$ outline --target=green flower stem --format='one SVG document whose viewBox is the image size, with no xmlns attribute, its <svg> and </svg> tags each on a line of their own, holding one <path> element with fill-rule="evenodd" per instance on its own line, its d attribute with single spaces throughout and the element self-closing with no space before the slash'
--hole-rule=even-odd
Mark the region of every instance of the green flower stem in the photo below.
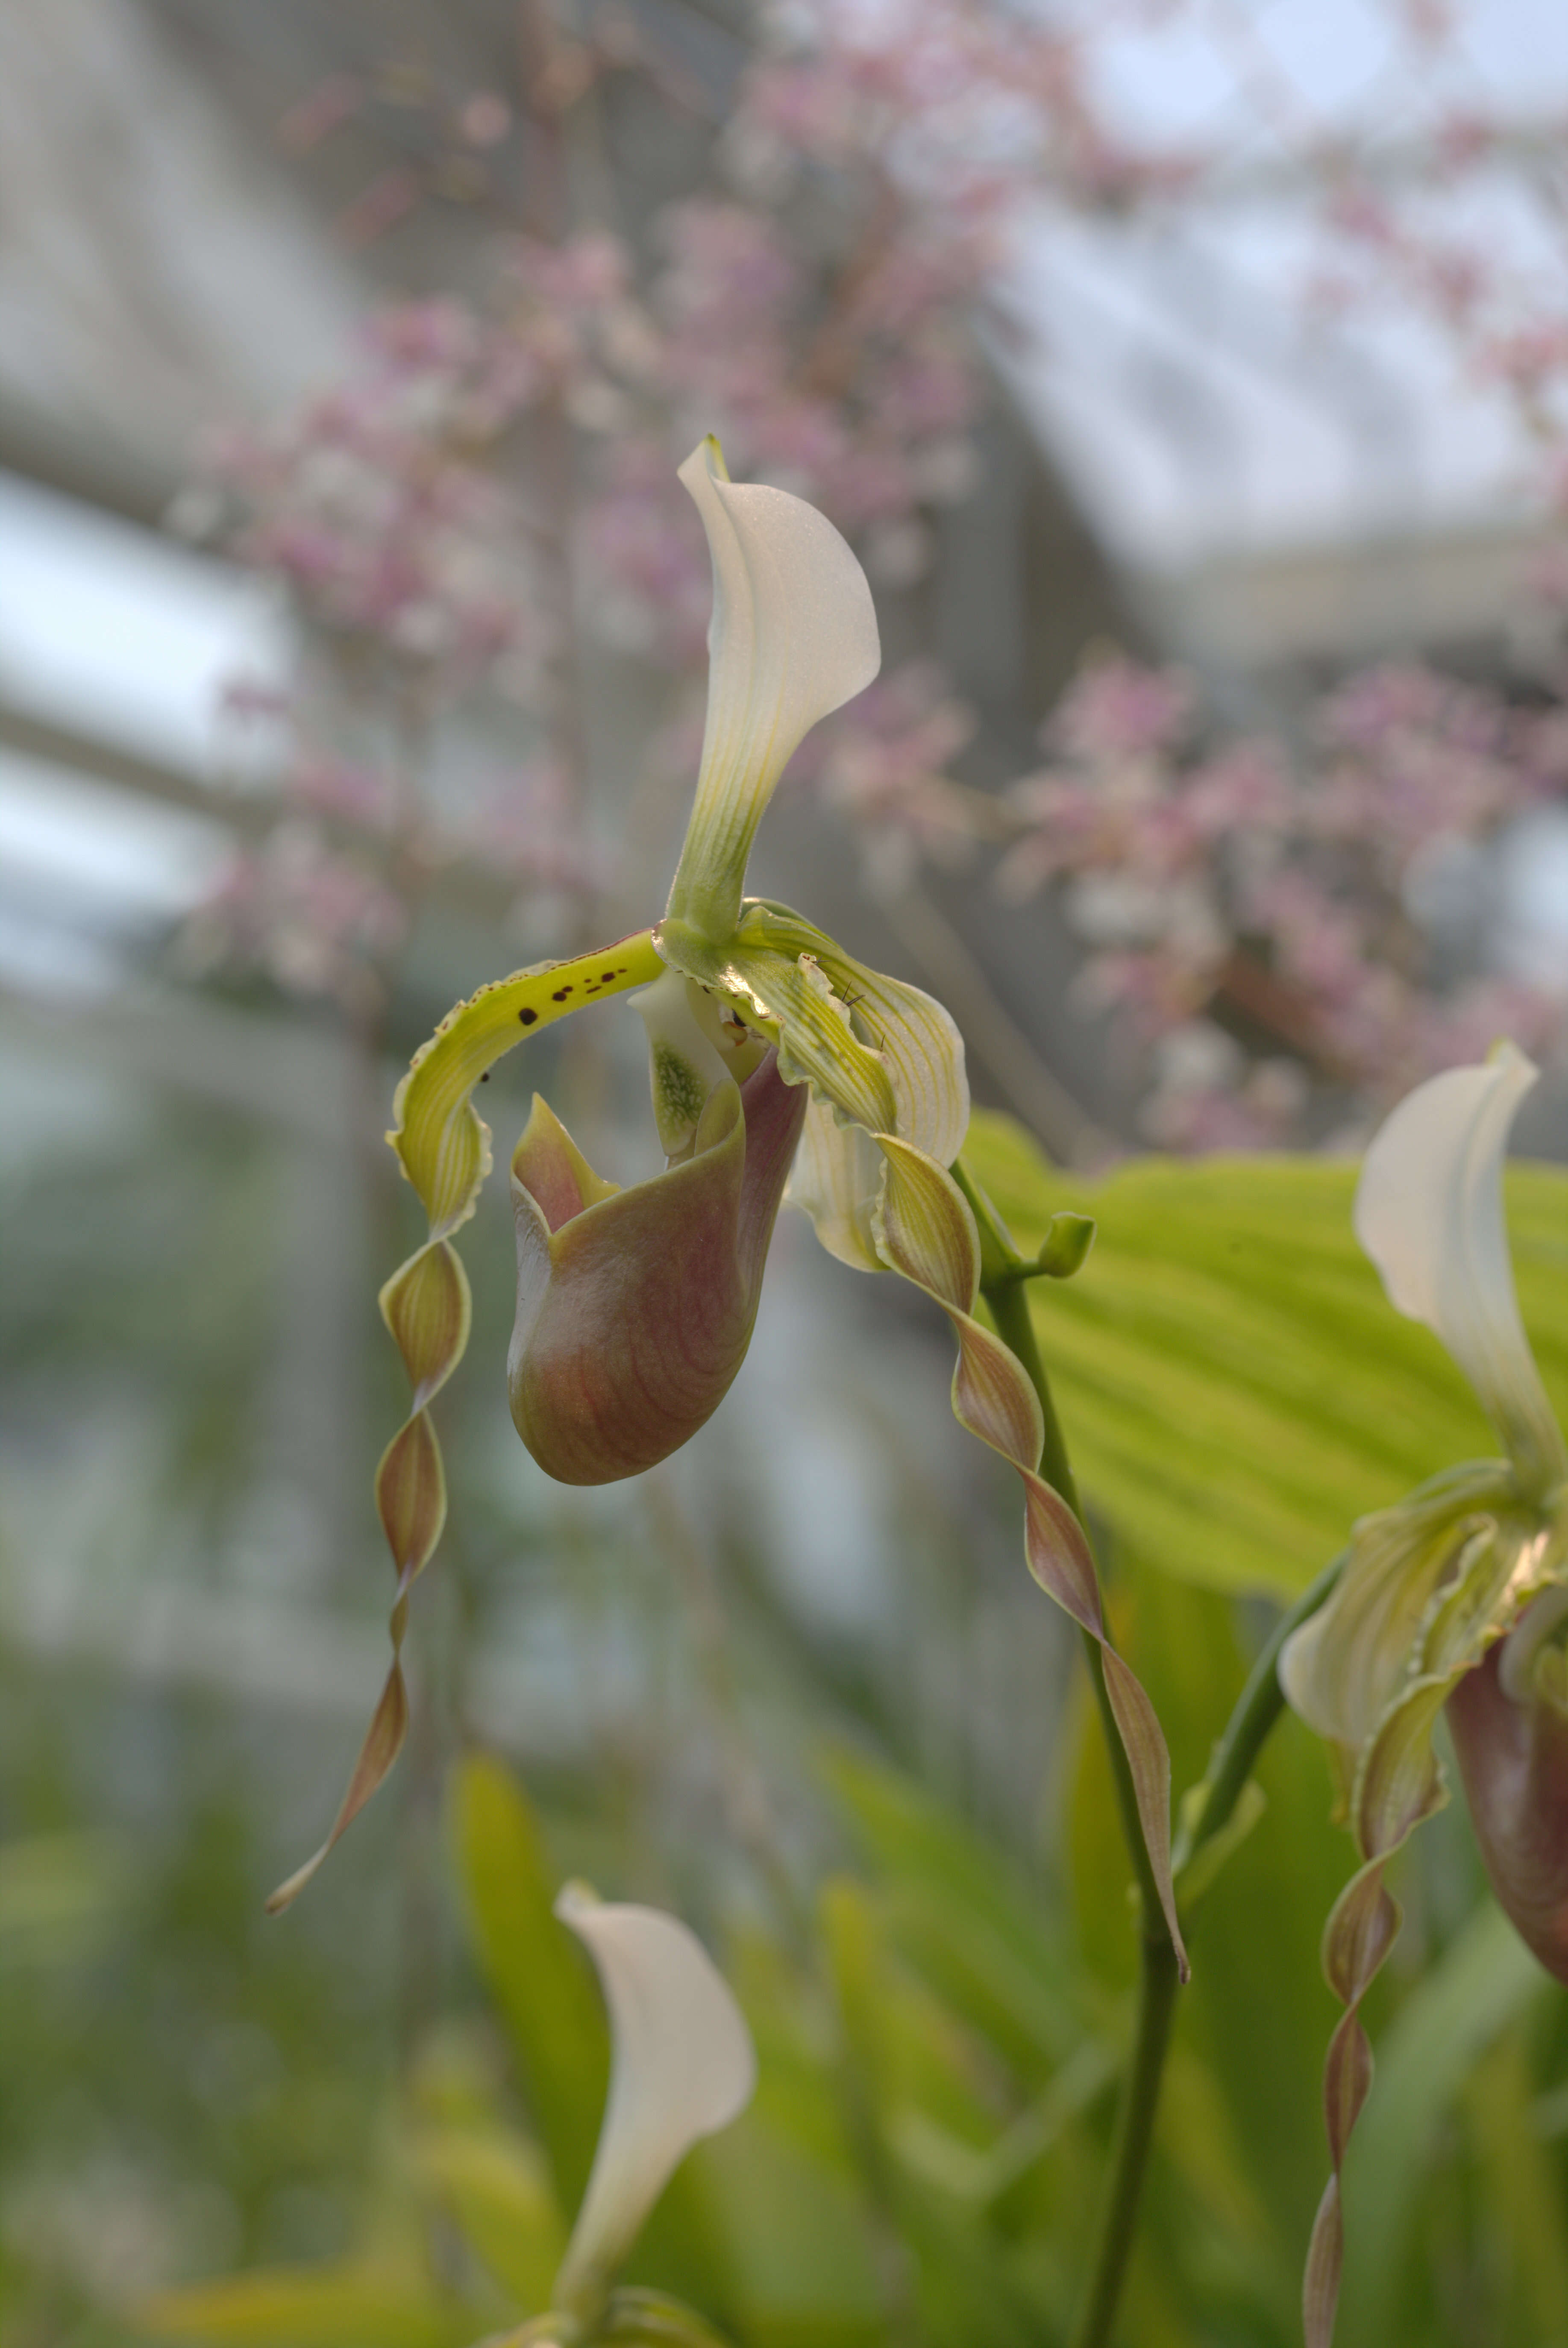
<svg viewBox="0 0 1568 2348">
<path fill-rule="evenodd" d="M 1036 1341 L 1024 1285 L 1020 1280 L 1006 1277 L 993 1283 L 983 1279 L 981 1292 L 998 1334 L 1026 1373 L 1040 1402 L 1045 1431 L 1038 1471 L 1068 1503 L 1090 1540 L 1047 1378 Z M 1125 1837 L 1137 1878 L 1145 1937 L 1165 1934 L 1159 1895 L 1144 1841 L 1130 1766 L 1109 1701 L 1099 1644 L 1086 1632 L 1079 1633 L 1105 1731 Z"/>
<path fill-rule="evenodd" d="M 1141 1831 L 1128 1760 L 1109 1703 L 1100 1647 L 1086 1632 L 1082 1641 L 1102 1719 L 1128 1850 L 1136 1872 L 1140 1904 L 1140 1976 L 1134 2041 L 1118 2113 L 1109 2185 L 1090 2288 L 1074 2339 L 1074 2348 L 1107 2348 L 1132 2244 L 1173 2015 L 1179 1972 Z M 1006 1272 L 993 1281 L 982 1280 L 982 1293 L 999 1334 L 1029 1376 L 1040 1402 L 1045 1429 L 1039 1471 L 1068 1501 L 1089 1538 L 1047 1378 L 1035 1338 L 1025 1282 L 1017 1274 Z"/>
<path fill-rule="evenodd" d="M 1139 2219 L 1142 2186 L 1154 2129 L 1179 1982 L 1174 1950 L 1161 1922 L 1158 1931 L 1141 1932 L 1139 1984 L 1134 2038 L 1118 2110 L 1114 2141 L 1090 2285 L 1072 2340 L 1072 2348 L 1109 2348 Z"/>
<path fill-rule="evenodd" d="M 1173 1952 L 1156 1913 L 1155 1928 L 1140 1934 L 1140 1967 L 1135 2036 L 1119 2113 L 1108 2193 L 1091 2285 L 1072 2348 L 1107 2348 L 1136 2227 L 1139 2201 L 1158 2105 L 1178 1985 Z M 1181 1838 L 1175 1856 L 1180 1890 L 1180 1870 L 1229 1822 L 1266 1738 L 1285 1706 L 1277 1674 L 1278 1657 L 1287 1637 L 1325 1602 L 1342 1571 L 1344 1556 L 1334 1560 L 1279 1622 L 1253 1668 L 1215 1749 L 1197 1814 Z"/>
<path fill-rule="evenodd" d="M 1280 1654 L 1288 1637 L 1324 1605 L 1340 1577 L 1347 1552 L 1343 1552 L 1325 1568 L 1290 1610 L 1281 1616 L 1245 1683 L 1213 1754 L 1202 1790 L 1202 1805 L 1180 1838 L 1175 1861 L 1178 1872 L 1228 1822 L 1249 1779 L 1259 1753 L 1285 1706 L 1277 1670 Z"/>
<path fill-rule="evenodd" d="M 1124 1833 L 1138 1880 L 1140 1901 L 1140 1973 L 1134 2038 L 1119 2107 L 1108 2187 L 1089 2290 L 1073 2338 L 1073 2348 L 1109 2348 L 1133 2241 L 1179 1985 L 1175 1956 L 1164 1923 L 1141 1832 L 1128 1765 L 1109 1703 L 1099 1647 L 1083 1635 L 1114 1773 Z M 1264 1744 L 1284 1705 L 1275 1667 L 1284 1641 L 1329 1595 L 1344 1562 L 1336 1559 L 1280 1622 L 1250 1673 L 1215 1750 L 1199 1808 L 1175 1853 L 1179 1869 L 1229 1822 Z M 1090 1538 L 1027 1305 L 1026 1282 L 1035 1268 L 1019 1254 L 991 1203 L 959 1162 L 952 1171 L 975 1215 L 982 1251 L 981 1292 L 998 1334 L 1028 1375 L 1039 1400 L 1044 1427 L 1040 1471 L 1068 1502 Z"/>
<path fill-rule="evenodd" d="M 951 1170 L 975 1215 L 981 1247 L 981 1293 L 998 1334 L 1027 1375 L 1039 1402 L 1044 1429 L 1039 1471 L 1073 1509 L 1093 1554 L 1092 1537 L 1084 1514 L 1047 1375 L 1036 1340 L 1026 1296 L 1027 1266 L 986 1197 L 959 1159 Z M 1143 1838 L 1130 1767 L 1109 1702 L 1100 1647 L 1086 1632 L 1081 1638 L 1105 1732 L 1125 1837 L 1137 1878 L 1145 1937 L 1164 1931 L 1161 1903 Z"/>
</svg>

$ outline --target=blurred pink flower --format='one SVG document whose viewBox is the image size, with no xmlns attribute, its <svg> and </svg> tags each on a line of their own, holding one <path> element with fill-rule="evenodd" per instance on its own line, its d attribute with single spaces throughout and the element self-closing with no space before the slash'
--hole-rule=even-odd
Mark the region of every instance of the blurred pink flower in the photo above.
<svg viewBox="0 0 1568 2348">
<path fill-rule="evenodd" d="M 184 938 L 184 954 L 201 967 L 221 963 L 258 971 L 291 994 L 335 998 L 350 1009 L 365 1007 L 372 998 L 373 970 L 400 945 L 407 926 L 405 907 L 397 893 L 356 856 L 331 850 L 318 828 L 303 819 L 280 825 L 256 850 L 238 857 L 206 904 L 190 920 Z"/>
<path fill-rule="evenodd" d="M 810 774 L 824 802 L 841 815 L 858 837 L 872 893 L 896 893 L 907 885 L 923 860 L 949 867 L 964 860 L 973 845 L 973 827 L 965 801 L 942 771 L 975 734 L 974 712 L 949 693 L 945 677 L 934 663 L 915 661 L 880 679 L 821 729 L 810 767 L 798 758 L 797 772 Z"/>
</svg>

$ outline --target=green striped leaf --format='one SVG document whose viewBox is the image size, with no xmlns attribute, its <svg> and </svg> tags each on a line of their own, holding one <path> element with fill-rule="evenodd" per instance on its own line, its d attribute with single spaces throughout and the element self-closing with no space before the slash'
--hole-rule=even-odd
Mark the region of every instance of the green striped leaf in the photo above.
<svg viewBox="0 0 1568 2348">
<path fill-rule="evenodd" d="M 1500 1447 L 1463 1380 L 1429 1334 L 1396 1314 L 1352 1236 L 1350 1211 L 1357 1169 L 1352 1161 L 1299 1158 L 1132 1160 L 1097 1182 L 1048 1167 L 1028 1135 L 1007 1117 L 976 1111 L 964 1156 L 1026 1251 L 1037 1248 L 1055 1211 L 1090 1213 L 1099 1225 L 1095 1249 L 1075 1280 L 1031 1283 L 1031 1306 L 1078 1475 L 1097 1512 L 1136 1554 L 1183 1578 L 1221 1589 L 1296 1594 L 1340 1547 L 1355 1517 L 1395 1500 L 1435 1470 L 1466 1458 L 1493 1457 Z M 1553 1402 L 1568 1419 L 1568 1172 L 1540 1165 L 1515 1165 L 1505 1183 L 1522 1307 Z"/>
<path fill-rule="evenodd" d="M 397 2268 L 346 2263 L 319 2267 L 258 2271 L 170 2292 L 136 2306 L 131 2316 L 136 2331 L 156 2339 L 223 2344 L 223 2348 L 467 2348 L 489 2312 L 436 2293 L 428 2280 Z"/>
</svg>

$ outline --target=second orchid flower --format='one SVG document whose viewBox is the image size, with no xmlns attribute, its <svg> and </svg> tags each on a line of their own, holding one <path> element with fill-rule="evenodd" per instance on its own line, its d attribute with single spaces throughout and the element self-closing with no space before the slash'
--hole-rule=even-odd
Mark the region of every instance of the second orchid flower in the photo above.
<svg viewBox="0 0 1568 2348">
<path fill-rule="evenodd" d="M 1431 1328 L 1468 1378 L 1503 1444 L 1506 1457 L 1449 1468 L 1400 1502 L 1358 1522 L 1333 1596 L 1285 1644 L 1279 1676 L 1291 1706 L 1328 1742 L 1362 1864 L 1336 1905 L 1324 1937 L 1325 1970 L 1346 2010 L 1329 2048 L 1325 2093 L 1333 2169 L 1314 2231 L 1305 2293 L 1307 2348 L 1326 2348 L 1332 2336 L 1343 2241 L 1338 2178 L 1346 2144 L 1370 2083 L 1371 2057 L 1358 2010 L 1399 1928 L 1399 1910 L 1383 1880 L 1389 1859 L 1447 1797 L 1432 1736 L 1445 1708 L 1483 1859 L 1499 1900 L 1532 1950 L 1561 1981 L 1568 1974 L 1568 1452 L 1521 1323 L 1504 1225 L 1501 1176 L 1510 1128 L 1537 1071 L 1506 1044 L 1483 1066 L 1452 1069 L 1418 1086 L 1390 1116 L 1369 1147 L 1357 1195 L 1356 1231 L 1397 1310 Z"/>
</svg>

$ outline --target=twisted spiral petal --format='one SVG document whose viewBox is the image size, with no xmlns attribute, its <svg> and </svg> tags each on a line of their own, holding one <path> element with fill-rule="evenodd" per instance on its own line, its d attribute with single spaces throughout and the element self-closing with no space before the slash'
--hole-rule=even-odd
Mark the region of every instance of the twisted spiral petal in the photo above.
<svg viewBox="0 0 1568 2348">
<path fill-rule="evenodd" d="M 1542 1547 L 1533 1523 L 1516 1511 L 1475 1509 L 1452 1529 L 1445 1574 L 1430 1597 L 1398 1685 L 1356 1760 L 1348 1802 L 1349 1820 L 1364 1863 L 1336 1901 L 1326 1930 L 1323 1960 L 1328 1983 L 1346 2009 L 1331 2040 L 1325 2072 L 1325 2112 L 1333 2168 L 1314 2226 L 1303 2290 L 1306 2348 L 1331 2348 L 1343 2252 L 1340 2178 L 1346 2145 L 1372 2082 L 1372 2054 L 1358 2011 L 1399 1929 L 1400 1910 L 1383 1883 L 1387 1864 L 1418 1825 L 1447 1801 L 1447 1787 L 1431 1743 L 1439 1714 L 1475 1676 L 1506 1626 L 1540 1581 Z"/>
<path fill-rule="evenodd" d="M 1014 1467 L 1025 1488 L 1026 1553 L 1034 1579 L 1100 1647 L 1109 1694 L 1130 1771 L 1144 1843 L 1182 1980 L 1188 1970 L 1172 1885 L 1170 1828 L 1171 1763 L 1162 1733 L 1147 1693 L 1107 1637 L 1093 1560 L 1082 1529 L 1066 1500 L 1037 1472 L 1045 1436 L 1039 1404 L 1026 1372 L 1001 1339 L 972 1317 L 980 1281 L 980 1243 L 970 1207 L 945 1169 L 904 1141 L 883 1134 L 877 1138 L 887 1165 L 887 1179 L 874 1224 L 882 1262 L 930 1295 L 947 1315 L 960 1350 L 953 1384 L 953 1408 L 961 1424 Z"/>
<path fill-rule="evenodd" d="M 270 1897 L 267 1907 L 275 1913 L 296 1897 L 394 1765 L 407 1731 L 407 1698 L 400 1659 L 411 1586 L 438 1543 L 446 1515 L 445 1473 L 428 1406 L 460 1361 L 468 1341 L 471 1306 L 467 1279 L 449 1237 L 470 1217 L 490 1162 L 490 1133 L 471 1105 L 472 1089 L 505 1053 L 555 1020 L 601 997 L 646 984 L 664 970 L 647 931 L 571 961 L 541 964 L 490 983 L 451 1011 L 416 1056 L 395 1097 L 396 1126 L 387 1138 L 429 1217 L 429 1237 L 380 1291 L 380 1311 L 404 1360 L 412 1388 L 410 1412 L 380 1460 L 376 1478 L 376 1503 L 397 1576 L 390 1625 L 394 1658 L 332 1829 L 318 1851 Z"/>
</svg>

